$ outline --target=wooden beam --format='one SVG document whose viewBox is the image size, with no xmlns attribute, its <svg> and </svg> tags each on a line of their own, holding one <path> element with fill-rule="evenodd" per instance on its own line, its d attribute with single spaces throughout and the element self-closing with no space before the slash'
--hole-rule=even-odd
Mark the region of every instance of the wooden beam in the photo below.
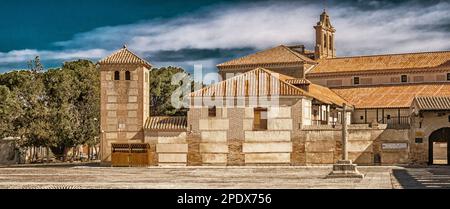
<svg viewBox="0 0 450 209">
<path fill-rule="evenodd" d="M 367 114 L 367 109 L 365 109 L 365 124 L 369 123 L 368 122 L 367 118 L 368 112 Z"/>
<path fill-rule="evenodd" d="M 376 119 L 377 124 L 379 121 L 379 110 L 377 107 L 376 112 L 376 116 L 377 114 Z"/>
</svg>

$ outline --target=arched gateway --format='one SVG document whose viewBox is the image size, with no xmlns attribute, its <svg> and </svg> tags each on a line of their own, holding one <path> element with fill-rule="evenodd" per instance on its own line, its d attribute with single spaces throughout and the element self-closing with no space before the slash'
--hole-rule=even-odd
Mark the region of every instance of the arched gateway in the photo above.
<svg viewBox="0 0 450 209">
<path fill-rule="evenodd" d="M 437 164 L 441 164 L 450 165 L 449 160 L 448 161 L 450 152 L 449 148 L 450 148 L 448 145 L 450 140 L 450 128 L 442 128 L 435 131 L 430 135 L 429 140 L 429 164 L 432 165 Z"/>
</svg>

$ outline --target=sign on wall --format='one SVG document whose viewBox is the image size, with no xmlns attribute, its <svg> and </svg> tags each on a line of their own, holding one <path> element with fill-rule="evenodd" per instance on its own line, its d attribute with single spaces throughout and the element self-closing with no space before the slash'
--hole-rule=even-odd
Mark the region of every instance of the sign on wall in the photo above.
<svg viewBox="0 0 450 209">
<path fill-rule="evenodd" d="M 416 137 L 420 138 L 418 137 L 424 137 L 424 132 L 422 131 L 416 131 L 416 134 L 415 132 Z"/>
<path fill-rule="evenodd" d="M 382 145 L 382 149 L 385 150 L 391 150 L 406 149 L 408 148 L 408 144 L 406 143 L 383 143 Z"/>
</svg>

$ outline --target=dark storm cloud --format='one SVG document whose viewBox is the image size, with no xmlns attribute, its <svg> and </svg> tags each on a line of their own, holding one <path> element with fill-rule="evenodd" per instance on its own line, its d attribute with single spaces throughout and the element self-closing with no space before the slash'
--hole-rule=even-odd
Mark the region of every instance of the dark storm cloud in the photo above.
<svg viewBox="0 0 450 209">
<path fill-rule="evenodd" d="M 54 44 L 61 50 L 17 50 L 0 53 L 0 63 L 13 63 L 24 62 L 40 54 L 44 62 L 69 60 L 82 57 L 97 59 L 103 57 L 127 43 L 129 48 L 146 57 L 152 62 L 162 65 L 192 66 L 198 62 L 212 69 L 220 62 L 248 54 L 258 50 L 266 49 L 281 44 L 304 44 L 312 49 L 314 45 L 314 31 L 312 27 L 325 6 L 323 1 L 247 1 L 238 3 L 235 0 L 233 4 L 222 3 L 202 8 L 192 13 L 160 19 L 147 19 L 131 24 L 103 27 L 77 34 L 71 39 Z M 334 0 L 326 4 L 336 30 L 336 44 L 339 56 L 445 50 L 450 50 L 450 12 L 450 1 L 414 1 L 398 0 L 394 1 L 356 0 Z"/>
<path fill-rule="evenodd" d="M 146 56 L 151 60 L 157 62 L 172 62 L 193 61 L 197 60 L 208 59 L 227 58 L 237 56 L 241 56 L 252 53 L 256 49 L 248 48 L 242 49 L 192 49 L 170 50 L 163 50 L 152 53 Z"/>
</svg>

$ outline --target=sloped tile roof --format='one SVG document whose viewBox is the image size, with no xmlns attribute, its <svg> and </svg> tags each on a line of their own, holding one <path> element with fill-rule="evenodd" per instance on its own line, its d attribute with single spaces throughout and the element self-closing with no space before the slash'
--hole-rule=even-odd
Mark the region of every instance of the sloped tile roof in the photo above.
<svg viewBox="0 0 450 209">
<path fill-rule="evenodd" d="M 332 89 L 336 94 L 353 104 L 357 109 L 372 108 L 409 108 L 411 105 L 415 97 L 422 96 L 450 96 L 450 83 L 434 83 L 432 84 L 417 84 L 395 85 L 376 86 L 360 87 L 349 87 Z"/>
<path fill-rule="evenodd" d="M 315 98 L 319 100 L 320 101 L 330 104 L 335 104 L 341 107 L 344 103 L 352 107 L 352 103 L 349 102 L 344 99 L 338 95 L 333 91 L 330 89 L 326 87 L 311 83 L 309 87 L 309 92 Z"/>
<path fill-rule="evenodd" d="M 174 131 L 183 131 L 187 130 L 187 117 L 182 116 L 176 117 L 169 117 L 163 116 L 165 117 L 149 117 L 146 122 L 145 125 L 145 129 L 149 130 L 162 131 L 169 131 L 167 132 Z"/>
<path fill-rule="evenodd" d="M 285 82 L 284 79 L 291 78 L 280 74 L 276 74 L 268 70 L 261 68 L 257 68 L 257 69 L 247 72 L 221 82 L 214 84 L 192 93 L 191 96 L 198 97 L 208 96 L 225 97 L 241 97 L 264 96 L 304 96 L 309 94 L 306 92 L 292 85 Z"/>
<path fill-rule="evenodd" d="M 450 96 L 420 96 L 415 98 L 415 102 L 419 110 L 450 110 Z"/>
<path fill-rule="evenodd" d="M 290 84 L 297 85 L 307 85 L 312 83 L 308 80 L 304 78 L 293 78 L 291 79 L 287 79 L 286 82 Z"/>
<path fill-rule="evenodd" d="M 132 52 L 125 46 L 123 48 L 115 52 L 107 57 L 103 59 L 98 62 L 100 64 L 141 64 L 149 68 L 151 68 L 151 64 L 145 60 L 141 58 Z"/>
<path fill-rule="evenodd" d="M 239 66 L 247 66 L 262 67 L 266 64 L 280 64 L 303 63 L 316 63 L 315 61 L 302 54 L 283 45 L 263 51 L 236 59 L 217 65 L 217 67 L 221 68 Z"/>
<path fill-rule="evenodd" d="M 309 86 L 309 93 L 287 82 L 288 81 L 296 80 L 295 78 L 285 75 L 276 73 L 263 68 L 258 68 L 256 69 L 234 77 L 216 84 L 214 84 L 192 93 L 191 96 L 196 97 L 210 96 L 221 97 L 241 97 L 264 96 L 305 96 L 313 98 L 327 104 L 335 104 L 341 107 L 343 103 L 350 104 L 326 87 L 313 84 Z M 305 79 L 305 82 L 311 82 Z"/>
<path fill-rule="evenodd" d="M 450 51 L 443 51 L 441 52 L 426 52 L 420 53 L 398 54 L 377 55 L 369 56 L 347 57 L 328 59 L 322 59 L 318 60 L 319 64 L 308 73 L 309 75 L 318 74 L 334 73 L 355 72 L 378 71 L 410 70 L 418 70 L 441 69 L 443 68 L 450 69 Z"/>
</svg>

